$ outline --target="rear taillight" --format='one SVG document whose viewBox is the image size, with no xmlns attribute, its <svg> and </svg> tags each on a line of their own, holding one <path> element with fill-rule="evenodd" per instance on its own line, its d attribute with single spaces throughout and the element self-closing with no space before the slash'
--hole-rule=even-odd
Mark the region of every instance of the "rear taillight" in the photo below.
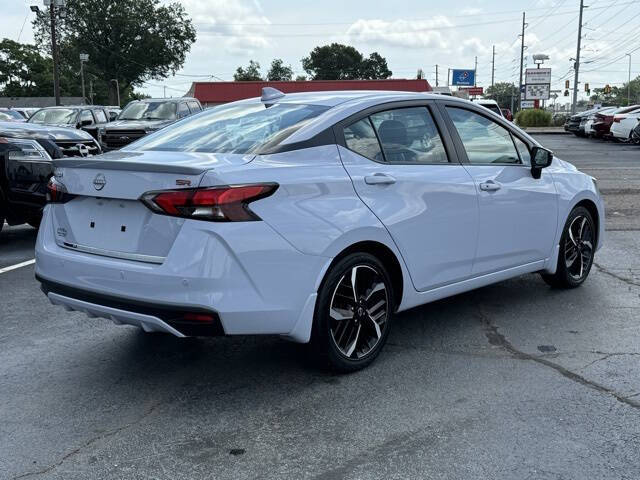
<svg viewBox="0 0 640 480">
<path fill-rule="evenodd" d="M 72 194 L 69 194 L 65 186 L 61 183 L 54 177 L 51 177 L 47 185 L 47 191 L 46 198 L 48 203 L 65 203 L 69 201 L 76 196 Z"/>
<path fill-rule="evenodd" d="M 146 206 L 156 213 L 166 215 L 201 220 L 225 222 L 230 221 L 253 221 L 261 219 L 249 209 L 249 203 L 267 197 L 274 193 L 279 185 L 273 183 L 263 184 L 241 185 L 233 186 L 159 191 L 144 193 L 140 199 Z"/>
<path fill-rule="evenodd" d="M 615 116 L 613 118 L 613 122 L 616 123 L 622 122 L 621 121 L 623 117 Z"/>
</svg>

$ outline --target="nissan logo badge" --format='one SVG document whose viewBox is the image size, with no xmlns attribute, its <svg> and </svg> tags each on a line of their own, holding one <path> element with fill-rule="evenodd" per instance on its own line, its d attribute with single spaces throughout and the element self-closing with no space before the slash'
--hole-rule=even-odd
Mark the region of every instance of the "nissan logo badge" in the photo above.
<svg viewBox="0 0 640 480">
<path fill-rule="evenodd" d="M 93 181 L 94 188 L 99 191 L 103 189 L 106 184 L 106 180 L 105 176 L 101 173 L 97 174 Z"/>
</svg>

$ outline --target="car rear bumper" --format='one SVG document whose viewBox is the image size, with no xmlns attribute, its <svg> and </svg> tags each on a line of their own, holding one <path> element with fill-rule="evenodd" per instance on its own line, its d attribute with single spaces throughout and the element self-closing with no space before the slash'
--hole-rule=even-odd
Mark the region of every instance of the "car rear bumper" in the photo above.
<svg viewBox="0 0 640 480">
<path fill-rule="evenodd" d="M 168 326 L 185 335 L 242 334 L 276 334 L 289 336 L 298 341 L 308 341 L 315 297 L 320 277 L 331 259 L 300 253 L 264 222 L 247 222 L 217 223 L 189 220 L 185 222 L 162 265 L 101 256 L 60 247 L 55 240 L 51 208 L 56 205 L 47 205 L 36 245 L 36 275 L 51 301 L 72 310 L 85 311 L 91 315 L 110 318 L 118 323 L 134 324 L 146 329 L 174 332 Z M 185 312 L 201 313 L 214 318 L 205 332 L 193 331 L 179 324 Z M 300 330 L 300 321 L 308 323 L 308 327 Z"/>
</svg>

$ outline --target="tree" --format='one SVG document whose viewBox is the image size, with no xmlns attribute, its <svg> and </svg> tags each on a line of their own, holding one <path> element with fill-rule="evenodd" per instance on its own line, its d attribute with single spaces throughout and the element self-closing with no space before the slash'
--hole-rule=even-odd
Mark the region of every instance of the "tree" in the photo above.
<svg viewBox="0 0 640 480">
<path fill-rule="evenodd" d="M 233 76 L 235 81 L 258 81 L 262 80 L 260 72 L 260 64 L 251 59 L 246 69 L 242 67 L 238 67 L 236 71 Z"/>
<path fill-rule="evenodd" d="M 304 75 L 299 75 L 295 77 L 295 81 L 306 81 L 308 80 L 306 76 Z"/>
<path fill-rule="evenodd" d="M 328 45 L 316 47 L 310 52 L 309 56 L 302 59 L 302 65 L 305 71 L 315 80 L 365 79 L 389 78 L 393 73 L 388 69 L 386 60 L 376 52 L 372 53 L 366 60 L 361 53 L 353 47 L 336 43 Z"/>
<path fill-rule="evenodd" d="M 131 92 L 133 86 L 141 86 L 146 80 L 165 78 L 181 68 L 190 49 L 196 38 L 196 31 L 184 8 L 178 3 L 162 3 L 158 0 L 66 0 L 65 15 L 57 19 L 62 69 L 79 70 L 79 53 L 88 53 L 91 59 L 84 67 L 96 76 L 96 81 L 108 90 L 108 102 L 113 105 L 117 102 L 116 82 L 111 80 L 117 78 L 121 93 Z M 48 10 L 39 12 L 34 22 L 35 39 L 42 51 L 50 52 L 50 19 Z M 98 98 L 100 103 L 107 99 Z"/>
<path fill-rule="evenodd" d="M 0 94 L 6 96 L 51 96 L 53 92 L 52 62 L 51 58 L 43 56 L 35 46 L 20 43 L 5 38 L 0 43 Z"/>
<path fill-rule="evenodd" d="M 283 64 L 283 60 L 279 59 L 274 59 L 268 72 L 266 78 L 269 81 L 291 81 L 293 76 L 293 71 L 290 65 L 286 66 Z"/>
<path fill-rule="evenodd" d="M 363 60 L 360 69 L 360 78 L 365 79 L 384 79 L 388 78 L 393 74 L 388 68 L 386 59 L 376 52 L 372 52 L 368 58 Z"/>
<path fill-rule="evenodd" d="M 640 75 L 630 81 L 630 104 L 628 99 L 629 89 L 629 83 L 627 82 L 620 87 L 612 86 L 610 93 L 605 93 L 605 88 L 598 88 L 594 89 L 594 94 L 589 98 L 596 103 L 601 103 L 605 105 L 617 105 L 621 106 L 640 102 Z"/>
<path fill-rule="evenodd" d="M 512 96 L 517 102 L 518 94 L 518 88 L 514 84 L 506 82 L 499 82 L 486 88 L 484 95 L 487 98 L 495 100 L 502 108 L 510 108 L 512 99 Z"/>
</svg>

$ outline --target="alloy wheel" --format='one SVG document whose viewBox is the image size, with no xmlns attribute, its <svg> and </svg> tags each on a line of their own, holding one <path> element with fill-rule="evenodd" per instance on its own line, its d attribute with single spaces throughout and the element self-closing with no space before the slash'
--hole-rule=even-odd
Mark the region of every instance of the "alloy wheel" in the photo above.
<svg viewBox="0 0 640 480">
<path fill-rule="evenodd" d="M 329 313 L 331 338 L 340 353 L 346 358 L 359 360 L 365 357 L 373 351 L 380 341 L 386 328 L 389 311 L 389 298 L 383 275 L 372 266 L 360 264 L 353 267 L 342 276 L 335 287 L 331 300 Z"/>
<path fill-rule="evenodd" d="M 593 257 L 593 253 L 594 234 L 592 226 L 586 216 L 580 215 L 575 217 L 569 226 L 565 243 L 565 263 L 567 271 L 572 278 L 577 281 L 581 280 L 588 271 Z"/>
</svg>

